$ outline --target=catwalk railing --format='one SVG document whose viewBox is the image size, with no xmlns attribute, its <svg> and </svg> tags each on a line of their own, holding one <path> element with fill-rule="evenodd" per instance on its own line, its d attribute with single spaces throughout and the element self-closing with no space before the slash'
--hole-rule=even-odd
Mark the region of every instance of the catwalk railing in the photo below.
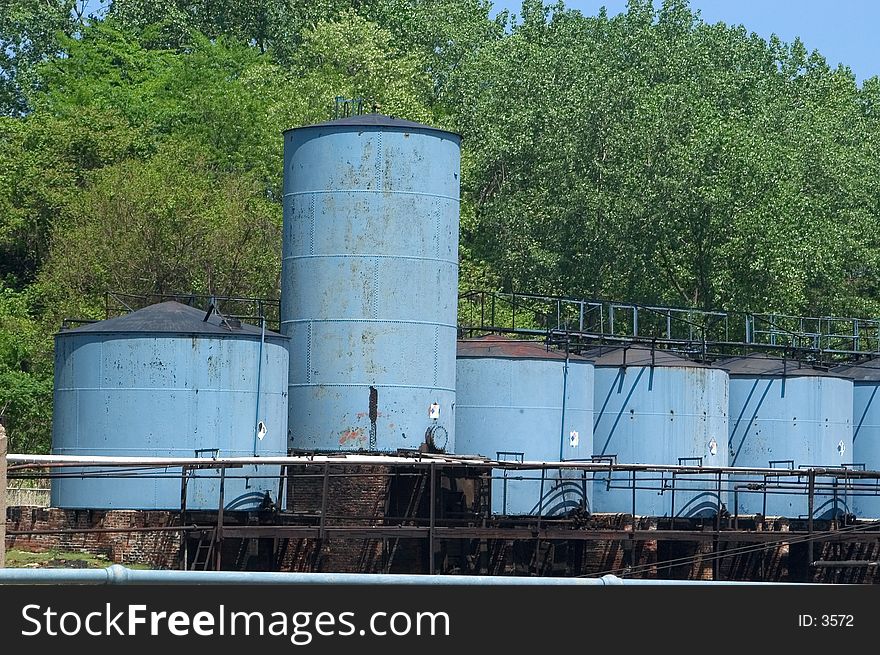
<svg viewBox="0 0 880 655">
<path fill-rule="evenodd" d="M 459 294 L 458 333 L 463 337 L 494 333 L 544 339 L 576 349 L 599 344 L 647 343 L 670 347 L 695 356 L 735 354 L 756 350 L 785 353 L 804 359 L 825 362 L 856 357 L 880 355 L 880 319 L 828 316 L 805 317 L 773 313 L 753 313 L 661 306 L 635 303 L 495 291 L 472 290 Z M 226 297 L 185 293 L 167 294 L 137 294 L 109 291 L 105 295 L 104 318 L 114 317 L 161 301 L 172 300 L 203 309 L 213 304 L 222 314 L 255 324 L 263 320 L 270 329 L 278 330 L 280 323 L 280 304 L 278 298 Z M 75 325 L 85 321 L 67 318 L 66 324 Z"/>
<path fill-rule="evenodd" d="M 608 343 L 651 343 L 674 347 L 696 355 L 731 354 L 752 350 L 787 351 L 818 359 L 824 356 L 866 356 L 880 354 L 880 320 L 831 316 L 803 317 L 779 314 L 717 311 L 647 305 L 634 303 L 476 290 L 459 294 L 459 331 L 462 336 L 496 333 L 550 338 L 577 347 Z"/>
</svg>

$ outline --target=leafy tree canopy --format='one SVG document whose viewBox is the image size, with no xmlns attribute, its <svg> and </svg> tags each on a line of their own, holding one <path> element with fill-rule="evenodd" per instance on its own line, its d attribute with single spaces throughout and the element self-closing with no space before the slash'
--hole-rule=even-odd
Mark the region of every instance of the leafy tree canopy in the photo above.
<svg viewBox="0 0 880 655">
<path fill-rule="evenodd" d="M 14 449 L 48 449 L 51 411 L 52 335 L 65 315 L 101 317 L 105 290 L 277 296 L 279 288 L 282 130 L 326 119 L 334 96 L 374 98 L 386 112 L 462 133 L 461 286 L 755 311 L 874 316 L 880 314 L 880 82 L 874 77 L 859 87 L 848 68 L 834 68 L 799 42 L 766 41 L 738 26 L 705 23 L 683 0 L 631 0 L 626 13 L 591 16 L 536 0 L 526 0 L 517 16 L 492 16 L 486 0 L 366 0 L 234 2 L 230 0 L 107 0 L 89 17 L 82 0 L 8 0 L 0 9 L 0 407 L 9 416 Z"/>
</svg>

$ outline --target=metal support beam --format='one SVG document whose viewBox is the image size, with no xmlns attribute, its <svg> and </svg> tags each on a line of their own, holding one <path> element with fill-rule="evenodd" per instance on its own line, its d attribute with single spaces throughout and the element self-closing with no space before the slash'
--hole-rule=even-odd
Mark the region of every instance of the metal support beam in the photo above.
<svg viewBox="0 0 880 655">
<path fill-rule="evenodd" d="M 226 469 L 221 469 L 221 475 L 219 491 L 219 504 L 217 522 L 216 528 L 214 532 L 214 540 L 215 570 L 220 571 L 222 566 L 221 558 L 222 554 L 223 528 L 225 499 L 225 481 Z"/>
<path fill-rule="evenodd" d="M 813 526 L 814 503 L 815 497 L 815 472 L 811 470 L 809 473 L 808 496 L 808 527 L 807 531 L 810 538 L 807 543 L 808 552 L 807 559 L 808 567 L 807 576 L 807 582 L 812 581 L 812 570 L 811 566 L 813 561 L 813 538 L 812 540 Z"/>
<path fill-rule="evenodd" d="M 283 511 L 285 508 L 285 504 L 286 485 L 288 473 L 288 467 L 283 465 L 280 469 L 279 480 L 279 486 L 276 498 L 277 502 L 276 503 L 277 511 Z"/>
<path fill-rule="evenodd" d="M 546 470 L 542 468 L 541 475 L 541 479 L 539 496 L 538 515 L 537 519 L 538 521 L 538 528 L 540 531 L 543 514 L 543 508 L 544 494 L 546 475 Z"/>
<path fill-rule="evenodd" d="M 434 525 L 434 540 L 480 539 L 501 540 L 585 541 L 610 541 L 632 539 L 636 541 L 678 541 L 705 542 L 715 539 L 715 531 L 695 530 L 647 530 L 634 533 L 630 530 L 614 529 L 573 529 L 569 527 L 545 528 L 536 532 L 535 527 L 447 527 Z M 359 525 L 339 526 L 333 525 L 324 529 L 327 538 L 354 539 L 374 539 L 386 537 L 396 539 L 428 539 L 430 526 L 383 526 Z M 237 525 L 225 524 L 223 533 L 230 538 L 320 538 L 321 532 L 319 525 Z M 108 533 L 182 532 L 197 533 L 213 528 L 206 525 L 192 525 L 187 527 L 171 526 L 121 528 L 86 528 L 31 530 L 7 530 L 7 536 Z M 786 532 L 768 531 L 722 531 L 718 536 L 720 543 L 750 543 L 783 544 L 795 541 L 805 542 L 809 536 L 807 530 Z M 813 541 L 839 544 L 854 543 L 877 543 L 880 538 L 880 531 L 875 530 L 842 530 L 813 533 Z"/>
<path fill-rule="evenodd" d="M 634 469 L 631 473 L 632 495 L 632 516 L 635 517 L 636 515 L 636 491 L 637 487 L 636 482 L 636 472 Z"/>
<path fill-rule="evenodd" d="M 181 472 L 181 500 L 180 523 L 182 529 L 185 529 L 187 513 L 187 488 L 189 473 L 189 467 L 183 466 Z M 180 570 L 186 570 L 188 567 L 188 535 L 182 531 L 180 540 L 181 540 L 179 552 L 179 566 Z"/>
<path fill-rule="evenodd" d="M 5 568 L 5 557 L 6 549 L 5 545 L 6 531 L 6 525 L 7 469 L 7 463 L 6 459 L 7 449 L 7 438 L 4 419 L 0 415 L 0 569 Z"/>
<path fill-rule="evenodd" d="M 319 538 L 323 541 L 326 536 L 326 521 L 329 487 L 329 464 L 325 463 L 322 487 L 321 507 L 320 518 L 320 533 Z"/>
<path fill-rule="evenodd" d="M 435 528 L 436 484 L 436 466 L 432 463 L 430 467 L 430 503 L 429 526 L 428 534 L 429 548 L 429 574 L 435 575 Z"/>
<path fill-rule="evenodd" d="M 734 492 L 734 506 L 733 525 L 733 529 L 738 530 L 739 518 L 738 499 L 739 487 L 738 485 L 734 485 L 733 494 Z"/>
<path fill-rule="evenodd" d="M 721 517 L 721 509 L 722 505 L 721 501 L 722 475 L 719 471 L 717 475 L 716 499 L 717 498 L 715 522 L 715 537 L 713 540 L 713 580 L 718 580 L 720 572 L 720 559 L 719 555 L 720 547 Z"/>
</svg>

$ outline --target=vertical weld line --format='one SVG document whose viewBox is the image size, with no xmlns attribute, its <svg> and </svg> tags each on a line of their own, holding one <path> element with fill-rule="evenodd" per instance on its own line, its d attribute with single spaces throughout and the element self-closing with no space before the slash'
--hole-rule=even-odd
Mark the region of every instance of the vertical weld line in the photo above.
<svg viewBox="0 0 880 655">
<path fill-rule="evenodd" d="M 439 326 L 435 324 L 434 329 L 434 359 L 433 363 L 434 385 L 437 386 L 438 384 L 438 375 L 439 343 Z"/>
<path fill-rule="evenodd" d="M 378 306 L 379 300 L 379 291 L 380 273 L 379 269 L 380 261 L 378 258 L 374 259 L 372 292 L 371 311 L 371 315 L 374 320 L 379 319 L 379 310 Z"/>
<path fill-rule="evenodd" d="M 80 409 L 81 405 L 80 392 L 79 390 L 74 390 L 64 393 L 72 393 L 75 401 L 76 407 L 75 441 L 75 445 L 78 449 L 80 445 Z M 72 357 L 70 354 L 68 357 Z M 53 428 L 54 430 L 54 423 Z"/>
<path fill-rule="evenodd" d="M 383 155 L 382 132 L 380 131 L 375 134 L 377 138 L 375 172 L 376 176 L 376 187 L 377 191 L 384 191 L 383 164 Z"/>
<path fill-rule="evenodd" d="M 312 322 L 310 321 L 307 325 L 307 333 L 306 356 L 306 383 L 312 383 L 311 358 L 312 330 Z"/>
<path fill-rule="evenodd" d="M 101 341 L 99 345 L 99 367 L 98 388 L 103 392 L 105 388 L 104 383 L 104 360 L 106 355 L 105 350 L 105 342 Z M 102 393 L 104 405 L 101 409 L 105 412 L 108 412 L 106 394 Z M 80 447 L 81 434 L 77 434 L 77 447 Z M 126 350 L 125 354 L 121 354 L 120 357 L 130 357 L 130 354 Z M 79 421 L 79 409 L 78 411 L 78 423 Z M 79 392 L 76 393 L 79 397 Z"/>
<path fill-rule="evenodd" d="M 383 165 L 383 152 L 382 131 L 376 132 L 376 140 L 375 179 L 376 189 L 379 193 L 384 190 Z M 380 259 L 374 259 L 371 311 L 371 315 L 373 319 L 378 319 L 379 315 L 378 300 L 379 302 L 379 271 Z M 377 220 L 384 204 L 381 194 L 376 193 L 376 205 L 373 219 Z"/>
<path fill-rule="evenodd" d="M 310 220 L 309 243 L 309 251 L 310 255 L 314 255 L 315 245 L 315 224 L 316 220 L 315 213 L 315 194 L 310 194 Z"/>
</svg>

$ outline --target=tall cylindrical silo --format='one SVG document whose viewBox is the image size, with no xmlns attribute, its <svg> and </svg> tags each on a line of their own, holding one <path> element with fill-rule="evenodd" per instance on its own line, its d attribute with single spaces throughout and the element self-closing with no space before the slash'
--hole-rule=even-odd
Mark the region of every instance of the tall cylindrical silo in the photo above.
<svg viewBox="0 0 880 655">
<path fill-rule="evenodd" d="M 380 115 L 361 115 L 286 131 L 284 159 L 284 225 L 282 275 L 282 332 L 290 337 L 289 430 L 291 447 L 310 450 L 379 451 L 427 448 L 450 451 L 454 449 L 455 361 L 457 310 L 460 148 L 458 135 L 420 124 Z"/>
<path fill-rule="evenodd" d="M 875 471 L 880 470 L 880 358 L 873 358 L 834 368 L 832 372 L 843 376 L 853 381 L 853 397 L 852 420 L 853 434 L 852 453 L 850 461 L 854 466 Z M 875 481 L 864 481 L 855 483 L 866 488 L 857 490 L 852 497 L 851 510 L 857 517 L 872 518 L 880 518 L 880 488 Z"/>
<path fill-rule="evenodd" d="M 501 336 L 459 341 L 457 368 L 456 453 L 482 455 L 492 459 L 514 461 L 589 461 L 592 454 L 593 386 L 593 365 L 588 359 L 553 350 L 534 342 L 512 341 Z M 493 470 L 492 509 L 495 513 L 511 515 L 560 515 L 576 510 L 589 511 L 593 475 L 570 469 L 552 469 L 544 471 L 535 470 L 505 470 Z"/>
<path fill-rule="evenodd" d="M 288 355 L 284 336 L 177 303 L 164 302 L 115 318 L 63 331 L 56 335 L 53 434 L 53 452 L 59 455 L 173 457 L 285 456 L 286 452 Z M 105 477 L 77 477 L 78 470 L 52 481 L 52 505 L 64 508 L 127 509 L 175 509 L 181 506 L 181 477 L 178 469 L 141 471 L 121 480 L 110 470 L 102 470 Z M 259 509 L 267 494 L 274 500 L 279 486 L 279 466 L 229 468 L 224 486 L 224 506 L 231 511 Z M 194 470 L 187 486 L 187 508 L 218 510 L 220 498 L 219 471 L 209 468 Z"/>
<path fill-rule="evenodd" d="M 800 362 L 757 354 L 725 360 L 717 363 L 730 374 L 730 466 L 776 468 L 839 467 L 851 461 L 853 438 L 852 426 L 853 382 L 842 377 Z M 806 478 L 747 476 L 735 484 L 739 514 L 760 514 L 793 518 L 806 517 L 809 512 Z M 845 488 L 835 489 L 833 478 L 816 478 L 819 489 L 814 498 L 814 518 L 826 518 L 849 510 L 848 494 Z"/>
<path fill-rule="evenodd" d="M 688 360 L 672 353 L 640 346 L 595 349 L 586 353 L 595 363 L 594 432 L 594 455 L 612 458 L 619 464 L 644 464 L 722 467 L 727 465 L 728 377 L 725 371 Z M 636 472 L 635 514 L 647 516 L 697 517 L 715 515 L 719 503 L 726 505 L 725 481 L 722 477 L 720 497 L 717 474 L 681 474 Z M 633 513 L 633 478 L 630 472 L 622 471 L 609 474 L 595 474 L 594 507 L 596 512 Z"/>
</svg>

